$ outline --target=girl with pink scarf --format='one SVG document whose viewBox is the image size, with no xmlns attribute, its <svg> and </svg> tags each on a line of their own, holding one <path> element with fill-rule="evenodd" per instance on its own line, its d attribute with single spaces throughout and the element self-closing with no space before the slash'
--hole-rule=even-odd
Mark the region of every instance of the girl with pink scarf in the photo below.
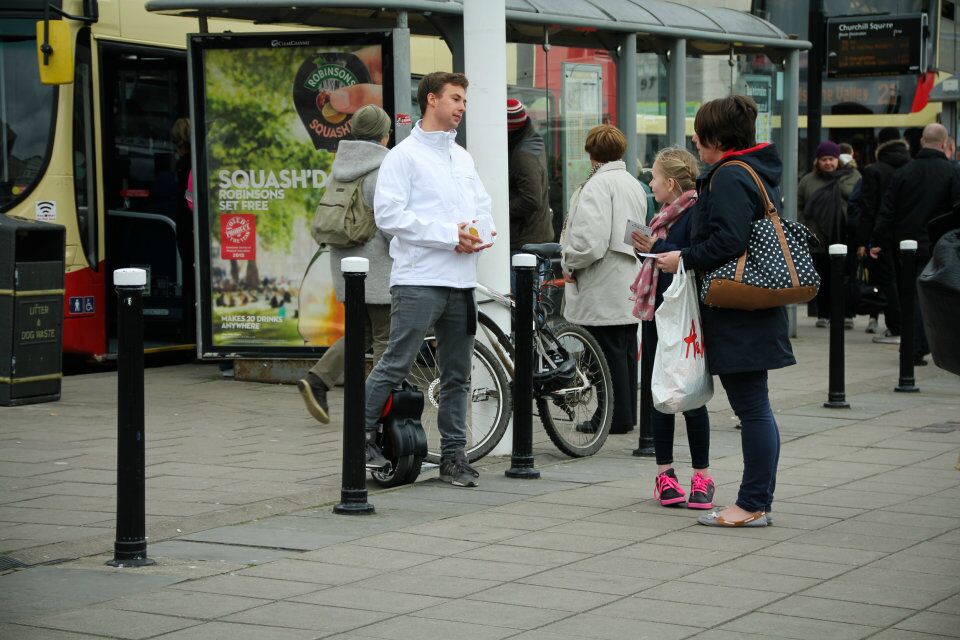
<svg viewBox="0 0 960 640">
<path fill-rule="evenodd" d="M 635 252 L 640 253 L 661 253 L 682 249 L 690 244 L 691 226 L 697 200 L 696 181 L 698 166 L 696 158 L 684 149 L 673 147 L 661 150 L 652 167 L 653 178 L 650 184 L 654 198 L 663 207 L 651 222 L 652 236 L 635 231 L 632 236 Z M 716 485 L 709 471 L 709 417 L 705 406 L 684 412 L 693 470 L 689 498 L 683 491 L 673 467 L 674 415 L 661 413 L 651 406 L 651 419 L 658 474 L 655 480 L 654 496 L 662 506 L 712 509 Z M 642 321 L 642 357 L 653 360 L 658 342 L 654 314 L 672 280 L 672 274 L 659 272 L 655 258 L 644 258 L 641 268 L 631 289 L 635 316 Z"/>
</svg>

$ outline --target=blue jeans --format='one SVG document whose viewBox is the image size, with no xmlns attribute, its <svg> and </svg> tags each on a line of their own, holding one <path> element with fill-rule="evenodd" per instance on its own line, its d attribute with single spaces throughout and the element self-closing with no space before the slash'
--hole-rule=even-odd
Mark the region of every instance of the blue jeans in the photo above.
<svg viewBox="0 0 960 640">
<path fill-rule="evenodd" d="M 470 385 L 472 355 L 476 325 L 476 308 L 472 289 L 460 289 L 444 287 L 399 285 L 391 288 L 392 303 L 389 340 L 386 350 L 366 381 L 365 427 L 369 431 L 375 429 L 391 391 L 403 381 L 419 353 L 427 333 L 433 328 L 437 342 L 437 358 L 440 371 L 440 405 L 438 409 L 438 430 L 440 434 L 442 457 L 452 457 L 455 451 L 466 446 L 466 414 Z"/>
<path fill-rule="evenodd" d="M 748 512 L 771 511 L 780 449 L 780 434 L 769 402 L 767 380 L 767 370 L 719 375 L 720 380 L 727 394 L 728 401 L 742 424 L 741 437 L 744 466 L 741 484 L 736 502 L 738 506 Z"/>
</svg>

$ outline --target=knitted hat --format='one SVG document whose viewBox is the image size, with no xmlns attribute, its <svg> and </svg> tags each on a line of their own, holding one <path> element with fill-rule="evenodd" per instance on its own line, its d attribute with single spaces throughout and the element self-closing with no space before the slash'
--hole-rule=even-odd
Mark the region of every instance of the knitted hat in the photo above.
<svg viewBox="0 0 960 640">
<path fill-rule="evenodd" d="M 507 100 L 507 127 L 508 131 L 514 131 L 523 127 L 526 123 L 527 119 L 527 115 L 523 104 L 518 100 L 511 98 Z"/>
<path fill-rule="evenodd" d="M 880 130 L 878 134 L 878 138 L 879 144 L 883 144 L 889 141 L 894 140 L 900 139 L 900 134 L 898 129 L 894 127 L 885 127 Z"/>
<path fill-rule="evenodd" d="M 826 140 L 819 144 L 816 150 L 816 158 L 819 159 L 823 157 L 832 157 L 839 158 L 840 154 L 840 150 L 838 145 L 830 140 Z"/>
<path fill-rule="evenodd" d="M 367 140 L 378 141 L 389 133 L 391 125 L 391 120 L 388 114 L 382 109 L 375 105 L 369 104 L 362 107 L 354 113 L 352 120 L 352 127 L 351 132 L 354 138 L 361 140 Z"/>
</svg>

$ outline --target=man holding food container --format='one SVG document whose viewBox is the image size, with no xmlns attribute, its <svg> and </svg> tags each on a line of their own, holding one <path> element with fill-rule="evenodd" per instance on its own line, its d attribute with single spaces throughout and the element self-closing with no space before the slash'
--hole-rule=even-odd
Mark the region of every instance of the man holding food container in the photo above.
<svg viewBox="0 0 960 640">
<path fill-rule="evenodd" d="M 470 383 L 471 358 L 476 327 L 476 303 L 474 297 L 479 252 L 491 246 L 496 234 L 491 213 L 491 200 L 479 178 L 471 155 L 455 142 L 456 131 L 465 113 L 468 81 L 462 73 L 435 72 L 421 79 L 417 98 L 423 115 L 409 136 L 388 152 L 381 165 L 374 200 L 376 226 L 393 237 L 389 251 L 394 261 L 390 278 L 392 306 L 390 336 L 386 351 L 366 381 L 366 425 L 368 436 L 374 432 L 391 391 L 405 379 L 431 326 L 435 330 L 440 378 L 440 405 L 437 426 L 441 437 L 440 479 L 455 486 L 478 486 L 478 474 L 469 464 L 463 451 L 466 445 L 466 414 Z"/>
</svg>

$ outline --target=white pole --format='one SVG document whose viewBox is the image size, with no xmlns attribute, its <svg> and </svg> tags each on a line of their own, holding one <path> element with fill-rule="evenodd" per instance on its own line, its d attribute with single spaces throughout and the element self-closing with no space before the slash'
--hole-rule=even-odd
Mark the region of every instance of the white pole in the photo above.
<svg viewBox="0 0 960 640">
<path fill-rule="evenodd" d="M 508 292 L 510 284 L 508 163 L 506 121 L 506 57 L 505 0 L 464 0 L 463 21 L 464 45 L 464 70 L 468 80 L 466 129 L 468 150 L 475 160 L 480 178 L 492 199 L 492 212 L 498 235 L 495 245 L 483 253 L 480 259 L 478 276 L 480 283 L 499 292 Z M 484 305 L 484 310 L 508 333 L 510 321 L 509 311 L 497 305 Z M 513 431 L 508 430 L 501 442 L 493 451 L 491 455 L 510 455 Z"/>
</svg>

